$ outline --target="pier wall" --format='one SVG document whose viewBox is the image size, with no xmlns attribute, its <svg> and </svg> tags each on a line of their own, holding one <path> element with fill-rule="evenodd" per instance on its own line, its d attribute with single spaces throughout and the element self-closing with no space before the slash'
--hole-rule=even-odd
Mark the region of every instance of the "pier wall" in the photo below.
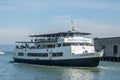
<svg viewBox="0 0 120 80">
<path fill-rule="evenodd" d="M 95 50 L 98 51 L 104 50 L 104 54 L 102 58 L 100 59 L 104 61 L 109 61 L 120 62 L 120 37 L 111 37 L 109 38 L 94 38 L 94 40 Z"/>
<path fill-rule="evenodd" d="M 116 62 L 120 62 L 120 57 L 116 57 L 108 56 L 103 56 L 101 59 L 101 61 L 109 61 Z"/>
</svg>

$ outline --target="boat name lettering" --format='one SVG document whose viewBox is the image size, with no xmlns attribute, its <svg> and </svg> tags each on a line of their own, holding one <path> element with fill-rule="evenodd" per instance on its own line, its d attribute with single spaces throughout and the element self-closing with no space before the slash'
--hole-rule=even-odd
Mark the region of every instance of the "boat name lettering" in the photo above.
<svg viewBox="0 0 120 80">
<path fill-rule="evenodd" d="M 88 41 L 90 40 L 80 39 L 66 39 L 69 41 Z"/>
</svg>

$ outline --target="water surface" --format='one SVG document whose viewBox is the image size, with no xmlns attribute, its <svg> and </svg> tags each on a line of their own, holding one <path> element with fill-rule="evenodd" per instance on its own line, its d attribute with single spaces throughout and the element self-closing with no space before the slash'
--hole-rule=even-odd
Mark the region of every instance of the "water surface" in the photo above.
<svg viewBox="0 0 120 80">
<path fill-rule="evenodd" d="M 101 61 L 98 67 L 87 67 L 89 68 L 83 67 L 67 67 L 51 66 L 35 65 L 19 63 L 15 63 L 11 61 L 13 61 L 13 52 L 7 52 L 3 55 L 0 55 L 0 80 L 120 80 L 120 63 L 118 62 L 109 62 Z"/>
</svg>

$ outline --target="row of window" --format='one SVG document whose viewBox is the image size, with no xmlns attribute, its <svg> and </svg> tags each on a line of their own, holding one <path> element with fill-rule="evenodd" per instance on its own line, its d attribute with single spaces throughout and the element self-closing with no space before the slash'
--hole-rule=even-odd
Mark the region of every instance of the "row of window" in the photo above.
<svg viewBox="0 0 120 80">
<path fill-rule="evenodd" d="M 19 56 L 24 56 L 24 53 L 23 52 L 19 52 L 18 55 Z"/>
<path fill-rule="evenodd" d="M 48 53 L 28 53 L 27 56 L 36 57 L 48 57 Z"/>
<path fill-rule="evenodd" d="M 63 56 L 63 53 L 61 52 L 57 53 L 52 53 L 52 57 Z"/>
<path fill-rule="evenodd" d="M 34 57 L 48 57 L 48 53 L 28 53 L 27 56 Z M 63 53 L 61 52 L 57 52 L 59 53 L 52 53 L 51 56 L 54 57 L 63 56 Z M 24 53 L 23 52 L 19 52 L 18 55 L 19 56 L 24 56 Z"/>
<path fill-rule="evenodd" d="M 77 46 L 81 45 L 88 46 L 92 46 L 92 44 L 88 43 L 62 43 L 64 44 L 60 44 L 54 45 L 56 44 L 43 45 L 37 45 L 36 47 L 34 46 L 24 45 L 18 46 L 17 44 L 16 48 L 28 48 L 32 49 L 36 48 L 40 49 L 39 48 L 41 49 L 46 48 L 52 48 L 66 46 L 72 46 L 70 45 Z"/>
</svg>

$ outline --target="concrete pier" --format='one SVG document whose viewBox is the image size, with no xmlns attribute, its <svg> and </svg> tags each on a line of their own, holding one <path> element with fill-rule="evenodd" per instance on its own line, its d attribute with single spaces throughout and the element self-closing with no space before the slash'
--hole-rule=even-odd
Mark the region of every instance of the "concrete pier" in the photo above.
<svg viewBox="0 0 120 80">
<path fill-rule="evenodd" d="M 102 61 L 109 61 L 116 62 L 120 62 L 120 57 L 116 57 L 104 56 L 106 57 L 102 57 L 101 60 Z"/>
<path fill-rule="evenodd" d="M 94 40 L 95 50 L 98 51 L 104 50 L 104 56 L 100 59 L 103 61 L 107 61 L 120 62 L 120 37 L 111 37 L 107 38 L 94 38 Z"/>
</svg>

